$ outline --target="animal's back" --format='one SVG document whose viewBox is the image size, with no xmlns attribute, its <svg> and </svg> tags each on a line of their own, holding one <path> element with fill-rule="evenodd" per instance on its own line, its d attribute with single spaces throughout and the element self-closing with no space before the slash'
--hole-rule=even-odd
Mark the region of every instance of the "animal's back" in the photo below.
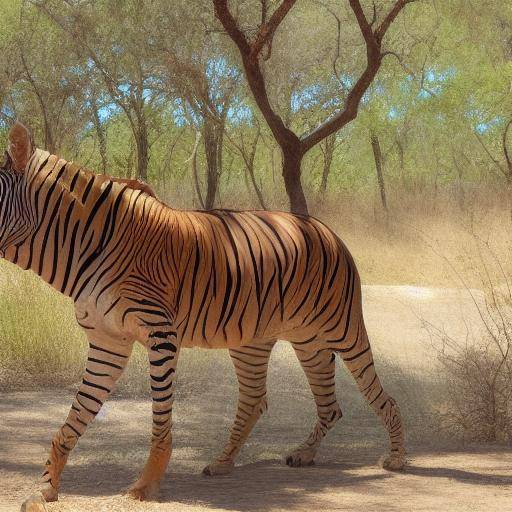
<svg viewBox="0 0 512 512">
<path fill-rule="evenodd" d="M 176 300 L 177 309 L 176 326 L 186 346 L 223 347 L 270 341 L 278 337 L 292 341 L 303 341 L 316 338 L 336 337 L 337 332 L 330 332 L 331 328 L 337 328 L 343 315 L 343 301 L 357 302 L 353 313 L 360 307 L 360 296 L 353 284 L 358 278 L 351 256 L 337 236 L 317 219 L 280 212 L 215 210 L 207 212 L 180 212 L 178 228 L 173 234 L 172 249 L 174 259 L 179 253 L 185 261 Z"/>
</svg>

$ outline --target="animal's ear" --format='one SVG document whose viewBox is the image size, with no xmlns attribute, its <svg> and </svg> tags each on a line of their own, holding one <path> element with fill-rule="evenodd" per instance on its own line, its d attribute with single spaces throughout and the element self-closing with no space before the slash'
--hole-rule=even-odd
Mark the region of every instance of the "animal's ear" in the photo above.
<svg viewBox="0 0 512 512">
<path fill-rule="evenodd" d="M 8 136 L 8 146 L 7 151 L 11 159 L 11 168 L 16 171 L 22 173 L 26 170 L 27 165 L 34 151 L 34 148 L 29 130 L 22 124 L 20 122 L 16 122 L 11 129 Z"/>
</svg>

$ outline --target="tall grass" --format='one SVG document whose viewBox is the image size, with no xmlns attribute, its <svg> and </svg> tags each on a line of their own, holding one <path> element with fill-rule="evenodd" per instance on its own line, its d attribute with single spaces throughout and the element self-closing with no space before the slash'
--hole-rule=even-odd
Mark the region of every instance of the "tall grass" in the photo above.
<svg viewBox="0 0 512 512">
<path fill-rule="evenodd" d="M 72 301 L 56 292 L 32 272 L 23 271 L 4 261 L 0 261 L 0 391 L 20 389 L 26 390 L 67 386 L 75 386 L 80 381 L 85 364 L 88 344 L 85 335 L 76 322 Z M 206 390 L 208 377 L 203 370 L 210 365 L 221 365 L 216 369 L 224 374 L 227 369 L 231 370 L 228 358 L 224 351 L 206 351 L 194 349 L 182 354 L 179 371 L 185 381 L 181 393 L 188 393 L 187 376 L 196 381 L 193 387 L 198 390 L 199 376 L 203 375 Z M 149 387 L 147 352 L 140 344 L 136 344 L 127 368 L 116 387 L 117 393 L 136 395 L 148 393 Z"/>
<path fill-rule="evenodd" d="M 31 272 L 24 272 L 2 260 L 0 264 L 0 389 L 21 387 L 28 388 L 39 387 L 43 385 L 67 384 L 76 380 L 81 372 L 86 348 L 85 337 L 78 327 L 75 320 L 72 305 L 68 300 L 58 294 Z"/>
</svg>

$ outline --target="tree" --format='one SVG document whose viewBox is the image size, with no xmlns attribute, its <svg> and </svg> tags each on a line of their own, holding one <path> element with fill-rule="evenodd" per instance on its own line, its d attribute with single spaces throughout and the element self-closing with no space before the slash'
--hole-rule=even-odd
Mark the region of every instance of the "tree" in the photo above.
<svg viewBox="0 0 512 512">
<path fill-rule="evenodd" d="M 99 74 L 112 101 L 127 117 L 135 142 L 137 153 L 137 177 L 146 181 L 149 158 L 149 133 L 151 126 L 151 117 L 160 99 L 152 88 L 154 66 L 147 51 L 145 33 L 139 29 L 143 23 L 147 23 L 151 13 L 136 1 L 119 4 L 104 4 L 98 3 L 93 6 L 81 4 L 73 5 L 67 2 L 58 2 L 44 1 L 37 4 L 73 41 L 78 56 L 89 60 L 84 73 Z M 117 19 L 118 23 L 112 23 L 112 19 Z"/>
<path fill-rule="evenodd" d="M 218 192 L 219 182 L 223 167 L 223 155 L 224 139 L 228 114 L 239 83 L 239 76 L 236 70 L 230 69 L 226 61 L 209 54 L 205 61 L 183 60 L 178 57 L 177 52 L 170 48 L 166 48 L 165 58 L 167 65 L 166 82 L 179 96 L 180 113 L 189 125 L 193 126 L 201 133 L 204 146 L 206 165 L 206 192 L 203 201 L 203 195 L 198 193 L 201 205 L 204 209 L 213 209 Z M 196 174 L 197 179 L 196 188 L 199 193 L 199 179 Z"/>
<path fill-rule="evenodd" d="M 259 108 L 281 148 L 283 157 L 283 176 L 290 203 L 291 212 L 307 214 L 308 208 L 301 181 L 301 163 L 305 154 L 314 146 L 343 127 L 357 117 L 358 109 L 362 98 L 377 74 L 386 53 L 382 49 L 383 40 L 389 28 L 402 9 L 415 0 L 397 0 L 378 25 L 375 10 L 373 19 L 369 21 L 359 1 L 349 0 L 350 7 L 355 17 L 366 46 L 367 63 L 364 71 L 354 83 L 347 95 L 344 108 L 332 116 L 312 131 L 299 137 L 287 127 L 270 103 L 260 62 L 263 50 L 266 49 L 265 59 L 270 58 L 273 38 L 278 27 L 297 1 L 295 0 L 284 0 L 268 20 L 266 14 L 267 2 L 262 1 L 262 20 L 256 35 L 251 41 L 241 29 L 230 11 L 227 0 L 213 0 L 216 15 L 226 31 L 239 49 L 247 81 Z"/>
<path fill-rule="evenodd" d="M 86 121 L 85 113 L 76 105 L 81 105 L 83 101 L 82 93 L 83 79 L 78 70 L 82 64 L 76 60 L 52 23 L 33 8 L 17 12 L 5 12 L 4 23 L 10 26 L 10 34 L 2 49 L 2 54 L 6 59 L 5 68 L 5 96 L 2 102 L 4 115 L 12 121 L 16 118 L 25 119 L 30 125 L 38 140 L 42 140 L 45 148 L 54 153 L 62 146 L 77 147 Z M 51 56 L 50 62 L 46 59 Z"/>
<path fill-rule="evenodd" d="M 261 127 L 258 119 L 254 119 L 255 131 L 254 135 L 247 141 L 246 136 L 242 130 L 238 137 L 227 135 L 230 142 L 242 158 L 246 173 L 245 172 L 246 184 L 248 189 L 252 188 L 256 194 L 259 205 L 264 209 L 268 209 L 260 186 L 257 181 L 255 173 L 255 160 L 259 142 L 261 137 Z"/>
<path fill-rule="evenodd" d="M 374 156 L 376 172 L 378 181 L 379 191 L 383 207 L 386 212 L 388 209 L 383 169 L 384 165 L 384 161 L 382 153 L 380 141 L 378 136 L 375 132 L 371 132 L 371 136 L 370 136 L 372 148 Z"/>
</svg>

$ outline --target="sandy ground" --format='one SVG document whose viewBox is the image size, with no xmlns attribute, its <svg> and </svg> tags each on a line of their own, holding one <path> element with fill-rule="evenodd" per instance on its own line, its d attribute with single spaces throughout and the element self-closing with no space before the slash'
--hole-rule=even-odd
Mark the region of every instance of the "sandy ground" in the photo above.
<svg viewBox="0 0 512 512">
<path fill-rule="evenodd" d="M 476 341 L 484 331 L 481 314 L 485 314 L 485 300 L 482 291 L 450 288 L 434 288 L 430 287 L 373 285 L 363 287 L 363 300 L 365 320 L 374 352 L 380 357 L 393 358 L 401 367 L 411 369 L 420 374 L 429 373 L 438 356 L 433 347 L 439 347 L 439 334 L 460 340 Z"/>
<path fill-rule="evenodd" d="M 269 379 L 269 413 L 259 422 L 244 449 L 235 472 L 225 477 L 205 478 L 200 471 L 221 449 L 234 413 L 236 390 L 233 377 L 222 374 L 226 367 L 213 362 L 205 371 L 210 386 L 183 386 L 175 407 L 174 450 L 169 471 L 156 500 L 141 504 L 130 500 L 121 494 L 136 478 L 147 456 L 151 419 L 149 399 L 113 398 L 73 452 L 63 477 L 60 502 L 48 505 L 48 511 L 194 511 L 198 510 L 283 511 L 351 510 L 364 511 L 503 511 L 512 510 L 512 450 L 501 447 L 474 447 L 470 449 L 439 442 L 423 417 L 414 416 L 414 397 L 405 388 L 413 386 L 406 381 L 402 396 L 394 395 L 404 404 L 405 420 L 408 430 L 410 463 L 404 473 L 389 473 L 380 468 L 377 462 L 386 449 L 386 436 L 375 418 L 345 381 L 340 382 L 350 388 L 339 391 L 345 416 L 324 442 L 314 467 L 293 469 L 281 464 L 282 457 L 305 438 L 314 419 L 314 407 L 297 364 L 286 345 L 281 345 L 272 357 Z M 455 290 L 373 286 L 364 289 L 368 327 L 378 360 L 381 355 L 394 358 L 396 364 L 419 381 L 436 362 L 427 325 L 431 323 L 455 336 L 464 336 L 469 329 L 479 329 L 478 312 L 471 298 Z M 72 388 L 48 391 L 4 393 L 0 395 L 0 510 L 19 510 L 21 502 L 35 491 L 52 435 L 65 418 L 74 393 Z M 195 380 L 189 374 L 185 383 Z"/>
<path fill-rule="evenodd" d="M 250 511 L 318 510 L 369 511 L 504 511 L 512 509 L 512 451 L 503 449 L 432 452 L 429 448 L 411 447 L 409 467 L 402 473 L 389 473 L 377 466 L 381 449 L 372 440 L 376 433 L 373 421 L 365 421 L 356 438 L 357 425 L 339 426 L 326 441 L 313 467 L 295 469 L 284 466 L 279 458 L 305 434 L 304 427 L 287 424 L 282 416 L 263 420 L 249 443 L 234 473 L 226 477 L 206 478 L 199 473 L 224 438 L 223 428 L 226 424 L 219 413 L 221 406 L 208 406 L 208 399 L 200 409 L 196 399 L 184 417 L 184 404 L 177 409 L 175 431 L 175 448 L 170 469 L 155 502 L 135 503 L 121 494 L 135 478 L 144 461 L 149 429 L 149 407 L 145 401 L 113 400 L 105 417 L 92 426 L 73 454 L 64 474 L 60 502 L 48 506 L 48 511 L 162 511 L 233 510 Z M 33 492 L 45 458 L 51 433 L 57 428 L 67 409 L 66 401 L 71 399 L 71 393 L 16 393 L 3 396 L 1 404 L 0 451 L 1 510 L 19 510 L 20 503 Z M 352 433 L 346 438 L 342 434 L 346 428 Z"/>
</svg>

